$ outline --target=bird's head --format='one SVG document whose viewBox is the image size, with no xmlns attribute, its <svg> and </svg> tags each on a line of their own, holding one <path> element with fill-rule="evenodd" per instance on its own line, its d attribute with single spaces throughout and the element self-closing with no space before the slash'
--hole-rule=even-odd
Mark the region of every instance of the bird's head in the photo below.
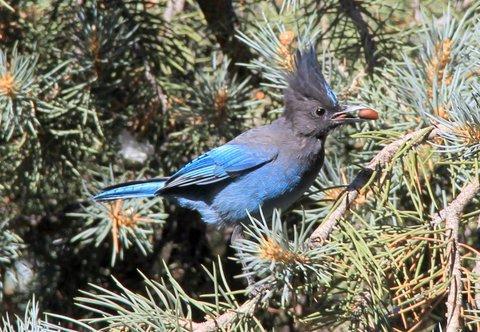
<svg viewBox="0 0 480 332">
<path fill-rule="evenodd" d="M 320 65 L 317 60 L 314 48 L 310 47 L 302 51 L 297 51 L 295 59 L 295 70 L 287 76 L 288 86 L 284 93 L 285 107 L 284 116 L 292 122 L 295 131 L 302 135 L 320 138 L 325 137 L 331 130 L 344 124 L 359 122 L 369 118 L 362 118 L 354 114 L 366 107 L 360 106 L 354 106 L 340 105 L 335 94 L 330 87 L 322 74 Z"/>
</svg>

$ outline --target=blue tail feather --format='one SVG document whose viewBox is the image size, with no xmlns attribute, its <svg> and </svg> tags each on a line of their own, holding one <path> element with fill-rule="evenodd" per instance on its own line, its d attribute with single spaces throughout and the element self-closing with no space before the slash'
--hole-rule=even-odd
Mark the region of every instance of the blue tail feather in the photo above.
<svg viewBox="0 0 480 332">
<path fill-rule="evenodd" d="M 107 201 L 119 199 L 140 198 L 147 198 L 156 196 L 155 194 L 159 189 L 163 188 L 168 178 L 158 178 L 154 179 L 140 181 L 136 181 L 128 182 L 112 186 L 105 188 L 98 194 L 92 198 L 96 201 Z"/>
</svg>

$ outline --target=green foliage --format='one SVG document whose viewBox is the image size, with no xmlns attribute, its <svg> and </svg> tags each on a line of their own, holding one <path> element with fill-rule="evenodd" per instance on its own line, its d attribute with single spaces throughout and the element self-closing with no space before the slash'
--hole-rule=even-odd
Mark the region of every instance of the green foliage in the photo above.
<svg viewBox="0 0 480 332">
<path fill-rule="evenodd" d="M 2 318 L 1 330 L 5 332 L 40 332 L 59 331 L 59 329 L 49 324 L 45 321 L 39 318 L 39 308 L 37 303 L 34 298 L 26 305 L 25 313 L 23 317 L 16 316 L 13 325 L 8 316 Z"/>
<path fill-rule="evenodd" d="M 77 321 L 73 321 L 76 325 L 86 327 L 90 330 L 90 326 L 103 323 L 107 329 L 130 329 L 136 331 L 166 330 L 187 331 L 201 327 L 192 320 L 192 310 L 198 310 L 206 317 L 215 317 L 225 312 L 239 310 L 239 305 L 236 299 L 236 293 L 229 288 L 224 272 L 220 264 L 213 264 L 212 269 L 202 268 L 214 285 L 214 293 L 202 295 L 207 301 L 192 298 L 185 292 L 169 272 L 166 276 L 166 280 L 163 279 L 159 282 L 150 280 L 142 275 L 146 290 L 146 296 L 134 293 L 123 286 L 118 280 L 114 279 L 115 285 L 119 290 L 119 294 L 98 286 L 92 285 L 92 291 L 82 291 L 82 297 L 77 298 L 78 304 L 89 311 L 98 313 L 101 317 L 84 319 Z M 247 331 L 261 327 L 258 322 L 251 316 L 251 312 L 240 311 L 231 322 L 232 328 L 239 331 Z M 67 317 L 57 317 L 64 320 L 71 320 Z"/>
<path fill-rule="evenodd" d="M 298 229 L 295 225 L 293 231 L 293 237 L 290 241 L 286 223 L 282 224 L 278 210 L 272 218 L 271 224 L 262 218 L 262 220 L 251 218 L 251 225 L 245 226 L 245 234 L 249 237 L 231 244 L 238 251 L 237 258 L 245 267 L 244 277 L 248 276 L 258 280 L 249 286 L 248 291 L 253 292 L 269 287 L 262 300 L 273 297 L 276 293 L 281 294 L 280 303 L 284 307 L 292 303 L 292 297 L 313 293 L 329 285 L 331 278 L 332 258 L 336 253 L 334 244 L 315 248 L 309 248 L 308 238 L 313 223 L 306 225 L 305 221 L 301 222 Z"/>
<path fill-rule="evenodd" d="M 173 120 L 191 124 L 177 132 L 171 133 L 170 137 L 173 141 L 169 147 L 177 151 L 181 151 L 189 155 L 202 153 L 206 149 L 213 144 L 231 139 L 237 134 L 245 130 L 252 117 L 252 113 L 259 102 L 251 99 L 252 91 L 248 84 L 249 77 L 239 81 L 236 74 L 232 75 L 228 72 L 232 62 L 226 57 L 218 58 L 214 55 L 211 61 L 211 65 L 195 71 L 192 85 L 184 88 L 182 98 L 176 101 L 176 105 L 172 111 Z M 191 137 L 194 144 L 188 145 L 184 144 L 185 137 Z M 204 137 L 209 137 L 205 142 Z"/>
<path fill-rule="evenodd" d="M 478 140 L 479 110 L 477 100 L 478 90 L 476 77 L 479 69 L 480 59 L 480 54 L 477 49 L 480 26 L 473 13 L 469 10 L 461 20 L 454 19 L 449 11 L 444 16 L 445 24 L 430 23 L 418 37 L 422 47 L 418 50 L 419 54 L 413 58 L 404 53 L 404 64 L 392 66 L 398 78 L 398 93 L 401 101 L 411 106 L 412 110 L 421 116 L 423 121 L 440 126 L 441 135 L 446 141 L 438 146 L 443 150 L 454 153 L 462 153 L 467 157 L 475 154 L 478 150 Z"/>
<path fill-rule="evenodd" d="M 35 118 L 32 116 L 35 111 L 32 106 L 29 96 L 35 93 L 34 78 L 34 70 L 37 59 L 32 57 L 18 55 L 16 46 L 11 53 L 11 60 L 9 61 L 7 55 L 0 51 L 0 75 L 1 79 L 0 84 L 0 106 L 2 109 L 2 133 L 4 138 L 8 141 L 12 136 L 15 130 L 22 132 L 29 129 L 30 133 L 36 135 L 34 125 L 31 121 Z"/>
<path fill-rule="evenodd" d="M 94 244 L 95 248 L 99 246 L 105 241 L 107 237 L 111 237 L 111 246 L 112 250 L 111 259 L 111 266 L 115 264 L 118 255 L 120 259 L 124 259 L 124 251 L 135 245 L 144 256 L 152 252 L 152 247 L 151 238 L 154 232 L 153 226 L 162 224 L 168 215 L 161 212 L 162 206 L 160 199 L 152 199 L 147 201 L 143 200 L 117 201 L 108 204 L 94 203 L 82 207 L 82 211 L 69 213 L 68 216 L 75 218 L 84 224 L 81 232 L 71 238 L 71 242 L 79 242 L 83 245 Z M 110 175 L 109 179 L 96 183 L 94 182 L 87 185 L 96 192 L 114 183 L 127 181 L 125 174 L 118 179 L 114 178 L 112 169 L 110 169 Z M 85 196 L 91 196 L 90 192 L 86 190 Z"/>
<path fill-rule="evenodd" d="M 449 300 L 455 287 L 461 287 L 458 316 L 464 330 L 480 329 L 479 270 L 476 232 L 479 221 L 478 196 L 466 193 L 478 180 L 478 154 L 480 150 L 479 7 L 467 1 L 441 2 L 323 0 L 225 2 L 232 11 L 209 12 L 200 1 L 162 0 L 94 1 L 49 0 L 37 2 L 17 0 L 0 3 L 0 82 L 0 211 L 5 222 L 0 225 L 0 268 L 2 283 L 7 285 L 0 310 L 26 317 L 3 322 L 5 331 L 108 330 L 305 330 L 328 329 L 370 331 L 456 329 L 444 316 L 452 310 Z M 314 185 L 291 212 L 276 213 L 271 220 L 253 218 L 244 226 L 245 238 L 227 247 L 231 229 L 210 229 L 193 216 L 160 199 L 95 204 L 90 198 L 99 189 L 117 182 L 167 175 L 201 152 L 231 139 L 248 128 L 268 123 L 283 110 L 282 92 L 286 76 L 293 68 L 296 50 L 307 45 L 314 45 L 325 72 L 341 103 L 366 104 L 380 112 L 380 120 L 344 128 L 327 139 L 326 162 Z M 32 293 L 62 328 L 39 319 L 37 302 L 25 305 Z M 312 235 L 334 217 L 334 227 L 320 243 Z M 19 280 L 19 266 L 28 262 L 30 277 Z M 352 190 L 359 194 L 343 208 Z M 236 31 L 224 32 L 222 24 L 235 26 Z"/>
<path fill-rule="evenodd" d="M 7 229 L 7 222 L 2 222 L 0 225 L 0 264 L 2 265 L 7 264 L 19 257 L 22 246 L 22 240 L 19 236 Z"/>
</svg>

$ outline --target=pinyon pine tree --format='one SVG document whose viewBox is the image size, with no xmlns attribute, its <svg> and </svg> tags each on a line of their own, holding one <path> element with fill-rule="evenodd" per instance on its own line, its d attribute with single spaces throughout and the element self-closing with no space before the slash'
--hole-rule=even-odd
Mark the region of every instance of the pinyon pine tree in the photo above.
<svg viewBox="0 0 480 332">
<path fill-rule="evenodd" d="M 269 331 L 480 331 L 480 216 L 479 185 L 480 163 L 480 8 L 475 1 L 249 0 L 236 1 L 178 0 L 0 0 L 0 306 L 2 331 Z M 271 218 L 253 218 L 243 226 L 245 239 L 230 245 L 230 227 L 219 229 L 205 225 L 196 214 L 173 206 L 161 199 L 93 203 L 91 195 L 111 183 L 171 174 L 187 161 L 253 127 L 273 121 L 282 111 L 285 74 L 293 69 L 296 50 L 314 44 L 325 75 L 342 102 L 365 103 L 380 112 L 379 120 L 344 129 L 328 138 L 325 164 L 314 185 L 290 211 L 276 211 Z"/>
</svg>

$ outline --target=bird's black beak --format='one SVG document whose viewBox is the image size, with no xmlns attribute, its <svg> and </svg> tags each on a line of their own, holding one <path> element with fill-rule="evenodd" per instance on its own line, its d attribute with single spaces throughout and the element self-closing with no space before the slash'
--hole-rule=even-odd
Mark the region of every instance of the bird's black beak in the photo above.
<svg viewBox="0 0 480 332">
<path fill-rule="evenodd" d="M 332 117 L 331 120 L 335 126 L 354 123 L 361 122 L 368 120 L 376 120 L 378 117 L 378 113 L 374 110 L 368 107 L 361 105 L 347 105 L 342 107 L 341 111 L 335 112 Z"/>
</svg>

